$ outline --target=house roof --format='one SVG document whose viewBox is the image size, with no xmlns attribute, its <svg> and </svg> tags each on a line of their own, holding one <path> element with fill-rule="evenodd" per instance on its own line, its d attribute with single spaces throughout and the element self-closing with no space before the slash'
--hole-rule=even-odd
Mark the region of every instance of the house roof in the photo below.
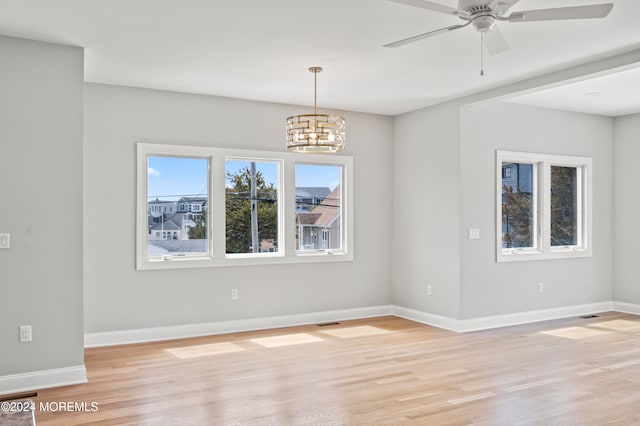
<svg viewBox="0 0 640 426">
<path fill-rule="evenodd" d="M 326 197 L 331 191 L 329 187 L 296 187 L 296 198 L 318 198 L 322 199 Z"/>
<path fill-rule="evenodd" d="M 148 204 L 176 204 L 176 201 L 163 200 L 159 200 L 157 197 L 155 200 L 148 201 Z"/>
<path fill-rule="evenodd" d="M 161 230 L 168 231 L 179 230 L 181 229 L 176 223 L 171 220 L 165 220 L 164 222 L 156 224 L 156 225 L 151 228 L 152 230 L 156 231 Z"/>
<path fill-rule="evenodd" d="M 320 216 L 320 214 L 318 213 L 313 213 L 306 212 L 302 213 L 299 213 L 298 218 L 300 224 L 303 225 L 313 225 Z"/>
<path fill-rule="evenodd" d="M 340 192 L 340 186 L 338 186 L 324 198 L 321 203 L 313 207 L 309 213 L 299 213 L 299 220 L 301 224 L 305 224 L 325 227 L 330 225 L 340 213 L 340 203 L 341 199 Z"/>
<path fill-rule="evenodd" d="M 195 203 L 199 203 L 203 204 L 207 202 L 208 201 L 208 197 L 204 196 L 199 196 L 197 197 L 183 197 L 178 201 L 182 202 Z"/>
</svg>

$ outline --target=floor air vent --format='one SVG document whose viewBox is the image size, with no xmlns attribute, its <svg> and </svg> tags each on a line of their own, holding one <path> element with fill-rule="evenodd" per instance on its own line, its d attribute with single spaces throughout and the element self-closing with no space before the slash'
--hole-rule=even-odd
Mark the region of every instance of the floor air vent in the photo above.
<svg viewBox="0 0 640 426">
<path fill-rule="evenodd" d="M 338 325 L 341 323 L 337 322 L 326 322 L 328 323 L 323 323 L 317 324 L 317 326 L 322 327 L 327 326 Z"/>
<path fill-rule="evenodd" d="M 600 316 L 596 315 L 586 315 L 584 316 L 580 316 L 580 318 L 585 319 L 596 318 Z"/>
</svg>

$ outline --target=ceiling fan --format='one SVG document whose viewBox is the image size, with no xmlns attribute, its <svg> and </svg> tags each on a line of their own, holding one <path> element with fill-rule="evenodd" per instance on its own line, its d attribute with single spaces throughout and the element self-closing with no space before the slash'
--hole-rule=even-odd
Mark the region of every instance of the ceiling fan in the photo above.
<svg viewBox="0 0 640 426">
<path fill-rule="evenodd" d="M 497 20 L 513 23 L 539 21 L 602 18 L 606 17 L 614 7 L 612 3 L 544 9 L 538 9 L 514 12 L 510 12 L 510 8 L 520 0 L 459 0 L 457 9 L 427 0 L 388 0 L 390 1 L 459 17 L 464 23 L 431 31 L 384 45 L 384 47 L 397 47 L 440 34 L 459 29 L 472 25 L 481 34 L 482 42 L 490 54 L 496 54 L 508 50 L 509 46 L 495 24 Z"/>
</svg>

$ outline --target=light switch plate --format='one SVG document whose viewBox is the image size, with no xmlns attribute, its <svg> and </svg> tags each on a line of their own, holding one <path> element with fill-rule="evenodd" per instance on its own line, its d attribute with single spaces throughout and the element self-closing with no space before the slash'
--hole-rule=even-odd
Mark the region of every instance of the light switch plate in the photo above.
<svg viewBox="0 0 640 426">
<path fill-rule="evenodd" d="M 8 233 L 0 233 L 0 249 L 9 249 L 10 247 L 10 234 Z"/>
<path fill-rule="evenodd" d="M 469 228 L 468 231 L 468 238 L 471 239 L 480 239 L 480 230 L 477 228 Z"/>
</svg>

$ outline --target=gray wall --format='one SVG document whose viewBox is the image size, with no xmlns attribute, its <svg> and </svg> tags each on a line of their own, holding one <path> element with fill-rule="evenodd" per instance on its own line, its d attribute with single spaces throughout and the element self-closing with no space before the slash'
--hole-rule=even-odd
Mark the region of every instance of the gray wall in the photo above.
<svg viewBox="0 0 640 426">
<path fill-rule="evenodd" d="M 463 319 L 607 301 L 611 301 L 612 271 L 612 178 L 613 122 L 611 118 L 496 102 L 486 102 L 462 109 L 461 119 L 460 192 L 460 318 Z M 593 164 L 593 257 L 584 258 L 495 263 L 495 209 L 495 150 L 518 151 L 592 157 Z M 481 229 L 480 240 L 468 240 L 469 227 Z M 544 282 L 544 293 L 538 293 L 538 282 Z"/>
<path fill-rule="evenodd" d="M 446 104 L 394 117 L 394 154 L 393 169 L 394 175 L 393 210 L 393 304 L 452 318 L 458 318 L 459 300 L 459 152 L 459 107 L 453 104 Z M 432 285 L 432 296 L 427 296 L 427 285 Z"/>
<path fill-rule="evenodd" d="M 284 151 L 284 123 L 287 116 L 304 112 L 310 108 L 103 85 L 87 84 L 85 88 L 84 178 L 84 197 L 85 291 L 84 304 L 86 333 L 253 318 L 390 304 L 391 257 L 391 195 L 392 119 L 388 117 L 341 111 L 347 122 L 347 154 L 354 156 L 355 228 L 355 261 L 317 264 L 302 264 L 150 271 L 135 271 L 135 144 L 140 141 Z M 230 288 L 238 288 L 240 298 L 231 303 Z M 120 206 L 114 213 L 113 204 Z"/>
<path fill-rule="evenodd" d="M 529 107 L 498 102 L 479 102 L 477 96 L 420 110 L 394 118 L 394 217 L 392 301 L 397 305 L 456 319 L 465 319 L 608 301 L 612 300 L 612 194 L 613 120 L 609 118 Z M 495 263 L 495 153 L 496 149 L 585 156 L 593 157 L 594 188 L 593 193 L 593 258 L 542 261 Z M 468 240 L 468 228 L 480 228 L 481 239 Z M 538 293 L 538 282 L 545 283 L 545 293 Z M 426 285 L 432 285 L 432 296 L 427 296 Z"/>
<path fill-rule="evenodd" d="M 0 36 L 0 232 L 11 232 L 11 250 L 0 250 L 0 376 L 43 370 L 84 365 L 83 347 L 82 275 L 83 265 L 82 238 L 83 221 L 82 198 L 82 137 L 83 49 Z M 33 325 L 33 342 L 18 343 L 19 325 Z"/>
<path fill-rule="evenodd" d="M 614 131 L 615 137 L 613 169 L 614 229 L 614 282 L 613 293 L 615 301 L 640 304 L 640 280 L 638 272 L 638 250 L 640 238 L 639 216 L 640 212 L 640 193 L 638 189 L 638 158 L 640 158 L 640 114 L 635 114 L 614 119 Z"/>
<path fill-rule="evenodd" d="M 391 303 L 453 318 L 466 318 L 611 300 L 640 303 L 635 267 L 635 217 L 640 200 L 630 189 L 635 175 L 640 115 L 614 119 L 492 103 L 461 111 L 461 105 L 489 97 L 490 93 L 409 113 L 394 118 L 348 112 L 348 154 L 355 156 L 355 262 L 348 262 L 154 271 L 135 271 L 135 142 L 179 143 L 280 151 L 283 147 L 283 118 L 305 111 L 300 107 L 82 83 L 83 49 L 0 37 L 0 232 L 12 233 L 12 249 L 0 251 L 0 376 L 83 364 L 82 333 L 263 317 L 381 305 Z M 594 163 L 594 257 L 496 265 L 494 257 L 494 152 L 496 148 L 593 156 Z M 607 66 L 611 61 L 522 83 L 514 89 L 524 89 Z M 18 344 L 18 325 L 34 326 L 34 342 Z M 470 241 L 465 237 L 468 226 L 481 228 L 481 239 Z M 240 299 L 232 304 L 228 293 L 231 287 L 240 289 Z M 545 294 L 536 293 L 537 281 L 546 282 Z M 513 92 L 514 87 L 503 87 L 492 95 Z M 433 285 L 433 296 L 426 296 L 426 285 Z"/>
</svg>

